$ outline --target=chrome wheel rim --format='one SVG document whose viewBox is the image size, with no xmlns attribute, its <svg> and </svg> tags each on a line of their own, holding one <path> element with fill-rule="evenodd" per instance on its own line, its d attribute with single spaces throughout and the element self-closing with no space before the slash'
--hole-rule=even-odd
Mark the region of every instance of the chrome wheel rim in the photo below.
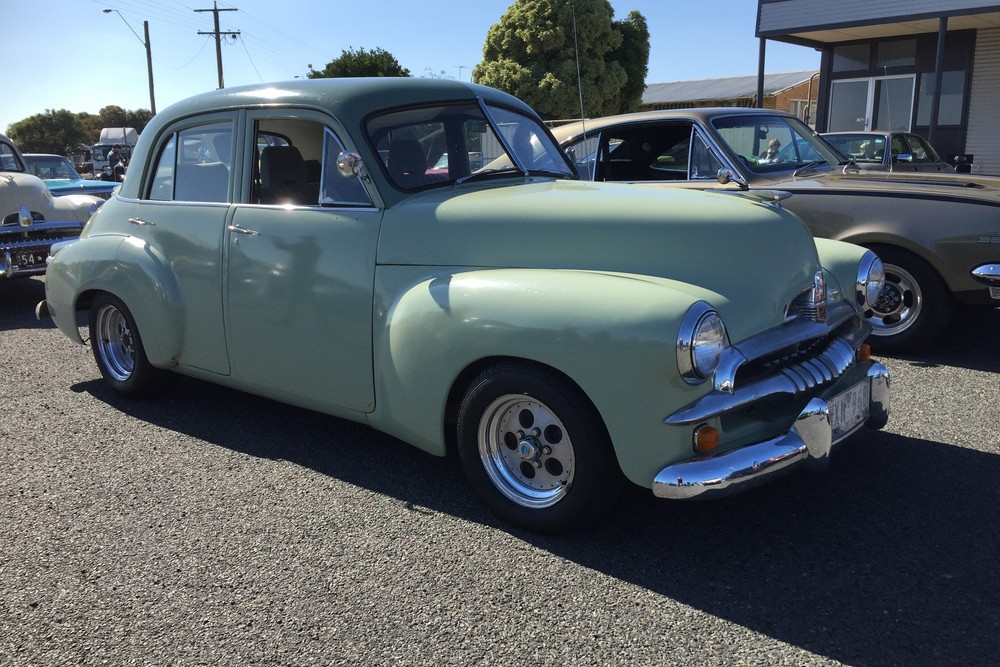
<svg viewBox="0 0 1000 667">
<path fill-rule="evenodd" d="M 134 369 L 135 361 L 135 345 L 133 333 L 126 318 L 120 310 L 111 305 L 104 305 L 99 310 L 96 316 L 96 339 L 93 343 L 107 371 L 115 381 L 123 382 L 129 379 Z"/>
<path fill-rule="evenodd" d="M 568 432 L 555 413 L 543 403 L 525 395 L 504 395 L 493 401 L 481 417 L 478 433 L 479 454 L 485 470 L 492 483 L 506 498 L 523 507 L 538 509 L 554 506 L 566 495 L 573 481 L 575 466 L 575 453 Z"/>
<path fill-rule="evenodd" d="M 885 285 L 872 309 L 873 315 L 868 319 L 873 328 L 873 335 L 880 336 L 896 335 L 910 328 L 917 320 L 923 308 L 923 299 L 919 284 L 909 272 L 895 265 L 885 264 Z"/>
</svg>

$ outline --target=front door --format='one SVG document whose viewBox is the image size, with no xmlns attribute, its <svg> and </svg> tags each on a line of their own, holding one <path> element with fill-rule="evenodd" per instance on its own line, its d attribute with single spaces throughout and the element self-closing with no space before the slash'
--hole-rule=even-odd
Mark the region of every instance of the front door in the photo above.
<svg viewBox="0 0 1000 667">
<path fill-rule="evenodd" d="M 312 120 L 307 112 L 283 116 L 281 111 L 250 113 L 247 126 L 252 139 L 245 158 L 250 165 L 242 204 L 237 204 L 226 232 L 227 276 L 226 316 L 230 358 L 234 375 L 256 386 L 305 399 L 308 404 L 362 412 L 374 410 L 372 340 L 374 263 L 381 216 L 358 179 L 346 179 L 337 172 L 336 158 L 344 148 L 337 136 L 317 118 Z"/>
</svg>

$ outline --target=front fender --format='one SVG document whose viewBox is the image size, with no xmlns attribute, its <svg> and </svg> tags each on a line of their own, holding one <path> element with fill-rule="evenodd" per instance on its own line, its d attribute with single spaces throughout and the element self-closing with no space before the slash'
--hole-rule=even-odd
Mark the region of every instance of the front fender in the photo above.
<svg viewBox="0 0 1000 667">
<path fill-rule="evenodd" d="M 96 235 L 83 238 L 62 249 L 53 259 L 46 269 L 46 300 L 49 312 L 59 329 L 70 338 L 82 343 L 76 323 L 75 311 L 89 300 L 86 295 L 99 291 L 110 293 L 122 300 L 131 312 L 142 337 L 147 357 L 154 366 L 170 367 L 181 351 L 184 312 L 177 283 L 167 262 L 149 245 L 134 237 L 115 235 Z"/>
<path fill-rule="evenodd" d="M 690 305 L 700 299 L 719 304 L 721 296 L 685 283 L 642 276 L 570 270 L 521 269 L 467 270 L 427 276 L 427 270 L 413 267 L 380 267 L 376 279 L 377 307 L 374 337 L 375 353 L 376 409 L 370 419 L 375 426 L 435 454 L 445 454 L 447 400 L 463 371 L 491 358 L 516 358 L 549 366 L 563 373 L 588 396 L 606 425 L 623 471 L 632 481 L 648 485 L 663 461 L 690 456 L 691 444 L 688 430 L 663 425 L 664 416 L 705 394 L 711 387 L 685 385 L 677 370 L 675 349 L 679 324 Z M 466 388 L 456 387 L 459 397 Z"/>
</svg>

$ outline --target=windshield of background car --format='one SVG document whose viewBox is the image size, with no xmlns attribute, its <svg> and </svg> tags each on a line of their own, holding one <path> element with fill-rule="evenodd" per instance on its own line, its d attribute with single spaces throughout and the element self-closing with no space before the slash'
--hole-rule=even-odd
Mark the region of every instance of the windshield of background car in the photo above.
<svg viewBox="0 0 1000 667">
<path fill-rule="evenodd" d="M 762 174 L 793 170 L 818 162 L 834 167 L 841 162 L 841 156 L 798 119 L 781 116 L 754 115 L 715 117 L 711 122 L 720 137 L 751 171 Z"/>
<path fill-rule="evenodd" d="M 45 157 L 23 156 L 30 170 L 37 177 L 48 180 L 80 180 L 81 178 L 72 165 L 65 158 L 57 157 Z"/>
<path fill-rule="evenodd" d="M 0 170 L 4 171 L 19 172 L 24 172 L 25 168 L 21 163 L 13 147 L 5 142 L 0 141 Z"/>
<path fill-rule="evenodd" d="M 512 174 L 536 174 L 570 178 L 575 174 L 563 154 L 545 129 L 536 119 L 506 108 L 487 106 L 490 119 L 477 103 L 470 102 L 398 110 L 376 116 L 369 120 L 366 127 L 369 140 L 380 156 L 383 168 L 393 183 L 403 190 L 416 190 L 455 182 L 473 175 Z"/>
</svg>

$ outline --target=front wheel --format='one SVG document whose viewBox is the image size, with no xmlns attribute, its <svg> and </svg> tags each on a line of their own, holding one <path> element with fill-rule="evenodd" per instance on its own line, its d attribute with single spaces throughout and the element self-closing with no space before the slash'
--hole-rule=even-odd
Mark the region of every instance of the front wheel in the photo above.
<svg viewBox="0 0 1000 667">
<path fill-rule="evenodd" d="M 872 310 L 867 315 L 873 330 L 869 342 L 872 348 L 881 351 L 898 351 L 920 347 L 928 343 L 941 332 L 947 323 L 952 310 L 952 301 L 946 286 L 930 265 L 912 253 L 893 247 L 884 246 L 873 249 L 883 262 L 885 270 L 885 285 Z"/>
<path fill-rule="evenodd" d="M 556 533 L 573 529 L 599 513 L 614 501 L 621 474 L 604 426 L 592 407 L 579 391 L 556 373 L 524 364 L 511 363 L 493 367 L 476 377 L 462 400 L 458 420 L 458 448 L 463 469 L 473 489 L 493 512 L 509 523 L 537 532 Z"/>
<path fill-rule="evenodd" d="M 90 309 L 89 329 L 92 349 L 95 360 L 104 379 L 115 391 L 126 397 L 137 398 L 151 394 L 160 387 L 163 372 L 151 365 L 147 359 L 139 332 L 131 313 L 122 301 L 113 295 L 103 293 L 93 298 Z"/>
</svg>

